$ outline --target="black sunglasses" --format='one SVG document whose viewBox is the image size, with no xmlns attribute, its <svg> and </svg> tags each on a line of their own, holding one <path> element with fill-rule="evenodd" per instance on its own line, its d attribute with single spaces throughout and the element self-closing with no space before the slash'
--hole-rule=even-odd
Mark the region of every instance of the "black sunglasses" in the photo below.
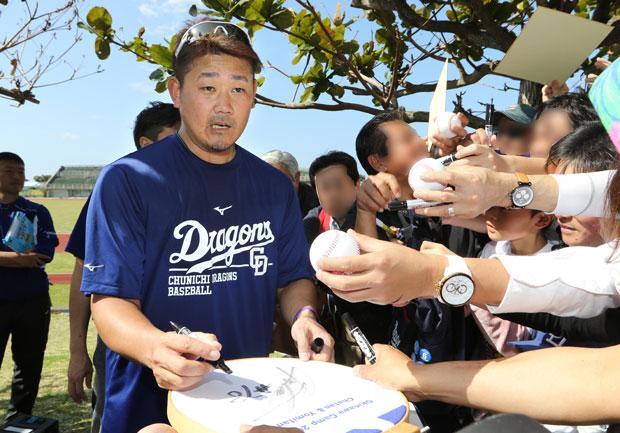
<svg viewBox="0 0 620 433">
<path fill-rule="evenodd" d="M 251 45 L 249 37 L 245 31 L 236 25 L 229 22 L 221 21 L 203 21 L 192 26 L 184 33 L 178 46 L 174 54 L 175 58 L 177 58 L 181 51 L 186 47 L 210 34 L 214 34 L 220 32 L 229 37 L 231 37 L 244 43 L 251 48 Z"/>
</svg>

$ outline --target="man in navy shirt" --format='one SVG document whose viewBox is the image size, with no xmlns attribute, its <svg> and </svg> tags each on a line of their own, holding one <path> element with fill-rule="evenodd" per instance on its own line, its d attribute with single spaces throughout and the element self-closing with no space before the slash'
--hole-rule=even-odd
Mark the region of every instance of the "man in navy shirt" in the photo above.
<svg viewBox="0 0 620 433">
<path fill-rule="evenodd" d="M 102 433 L 132 433 L 149 424 L 166 421 L 166 390 L 183 390 L 197 384 L 213 367 L 193 359 L 200 357 L 210 360 L 266 356 L 269 351 L 276 294 L 279 300 L 302 359 L 332 360 L 334 339 L 318 324 L 315 314 L 317 301 L 297 197 L 291 183 L 284 175 L 236 144 L 246 125 L 257 94 L 255 75 L 262 65 L 243 30 L 229 23 L 200 22 L 177 35 L 174 62 L 175 75 L 169 82 L 169 92 L 183 119 L 179 133 L 119 160 L 104 169 L 93 192 L 87 218 L 86 255 L 82 291 L 92 295 L 92 313 L 100 335 L 109 348 L 106 361 L 106 401 L 102 426 Z M 168 332 L 170 320 L 196 331 L 193 338 Z M 322 337 L 326 344 L 318 355 L 309 350 L 313 338 Z"/>
<path fill-rule="evenodd" d="M 58 243 L 50 214 L 45 207 L 19 196 L 25 181 L 25 163 L 17 154 L 3 151 L 0 155 L 0 238 L 5 238 L 16 212 L 23 212 L 30 221 L 37 222 L 37 241 L 34 250 L 23 253 L 16 253 L 0 242 L 0 365 L 3 358 L 9 336 L 11 336 L 13 360 L 15 364 L 11 390 L 8 417 L 20 413 L 31 414 L 37 396 L 48 335 L 50 316 L 49 282 L 44 267 L 54 257 L 54 250 Z"/>
<path fill-rule="evenodd" d="M 68 369 L 68 393 L 75 402 L 79 403 L 86 400 L 84 385 L 88 387 L 92 384 L 93 391 L 92 402 L 93 410 L 91 428 L 92 433 L 99 433 L 105 398 L 105 346 L 100 338 L 98 338 L 92 364 L 87 349 L 87 341 L 88 327 L 91 315 L 90 304 L 90 298 L 85 296 L 80 290 L 84 264 L 87 209 L 90 201 L 90 196 L 84 205 L 72 232 L 65 250 L 75 256 L 75 261 L 70 288 L 70 357 Z M 180 125 L 180 113 L 172 103 L 152 102 L 137 115 L 133 130 L 133 140 L 137 150 L 144 148 L 177 132 Z M 93 382 L 93 364 L 95 371 L 95 377 Z"/>
</svg>

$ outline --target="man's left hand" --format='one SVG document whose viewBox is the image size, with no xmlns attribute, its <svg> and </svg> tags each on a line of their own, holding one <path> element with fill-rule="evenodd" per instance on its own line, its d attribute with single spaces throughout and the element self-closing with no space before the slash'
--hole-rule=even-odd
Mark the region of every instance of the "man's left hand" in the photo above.
<svg viewBox="0 0 620 433">
<path fill-rule="evenodd" d="M 292 325 L 291 330 L 291 336 L 296 343 L 298 348 L 299 357 L 302 361 L 315 360 L 329 362 L 334 362 L 334 340 L 330 334 L 318 323 L 312 312 L 303 312 Z M 310 347 L 315 338 L 320 338 L 324 340 L 324 345 L 319 353 L 315 353 Z"/>
</svg>

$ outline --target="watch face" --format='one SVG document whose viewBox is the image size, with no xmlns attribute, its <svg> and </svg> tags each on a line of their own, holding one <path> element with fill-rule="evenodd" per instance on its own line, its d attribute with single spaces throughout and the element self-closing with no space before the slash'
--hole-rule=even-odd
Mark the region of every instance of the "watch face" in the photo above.
<svg viewBox="0 0 620 433">
<path fill-rule="evenodd" d="M 474 284 L 471 278 L 464 274 L 456 274 L 446 280 L 442 285 L 441 294 L 442 299 L 448 304 L 454 306 L 460 306 L 466 304 L 472 298 L 474 291 Z"/>
<path fill-rule="evenodd" d="M 515 188 L 512 193 L 512 201 L 514 206 L 522 208 L 530 204 L 533 200 L 534 196 L 533 191 L 531 187 L 526 185 L 522 185 Z"/>
</svg>

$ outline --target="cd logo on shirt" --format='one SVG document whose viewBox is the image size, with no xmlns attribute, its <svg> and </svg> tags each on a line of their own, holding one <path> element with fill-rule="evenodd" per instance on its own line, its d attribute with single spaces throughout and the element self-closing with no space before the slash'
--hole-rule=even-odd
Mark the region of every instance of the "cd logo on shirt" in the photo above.
<svg viewBox="0 0 620 433">
<path fill-rule="evenodd" d="M 253 269 L 255 276 L 260 276 L 265 274 L 269 265 L 269 258 L 264 253 L 264 247 L 274 242 L 275 238 L 270 226 L 270 220 L 252 224 L 236 225 L 214 231 L 208 231 L 200 222 L 193 220 L 188 220 L 177 225 L 173 234 L 175 238 L 182 240 L 180 251 L 171 254 L 169 260 L 170 264 L 177 264 L 181 262 L 194 263 L 187 269 L 173 269 L 177 271 L 185 270 L 187 274 L 202 273 L 206 270 L 233 266 L 234 258 L 243 253 L 249 252 L 249 264 L 235 264 L 235 267 L 249 267 Z"/>
</svg>

